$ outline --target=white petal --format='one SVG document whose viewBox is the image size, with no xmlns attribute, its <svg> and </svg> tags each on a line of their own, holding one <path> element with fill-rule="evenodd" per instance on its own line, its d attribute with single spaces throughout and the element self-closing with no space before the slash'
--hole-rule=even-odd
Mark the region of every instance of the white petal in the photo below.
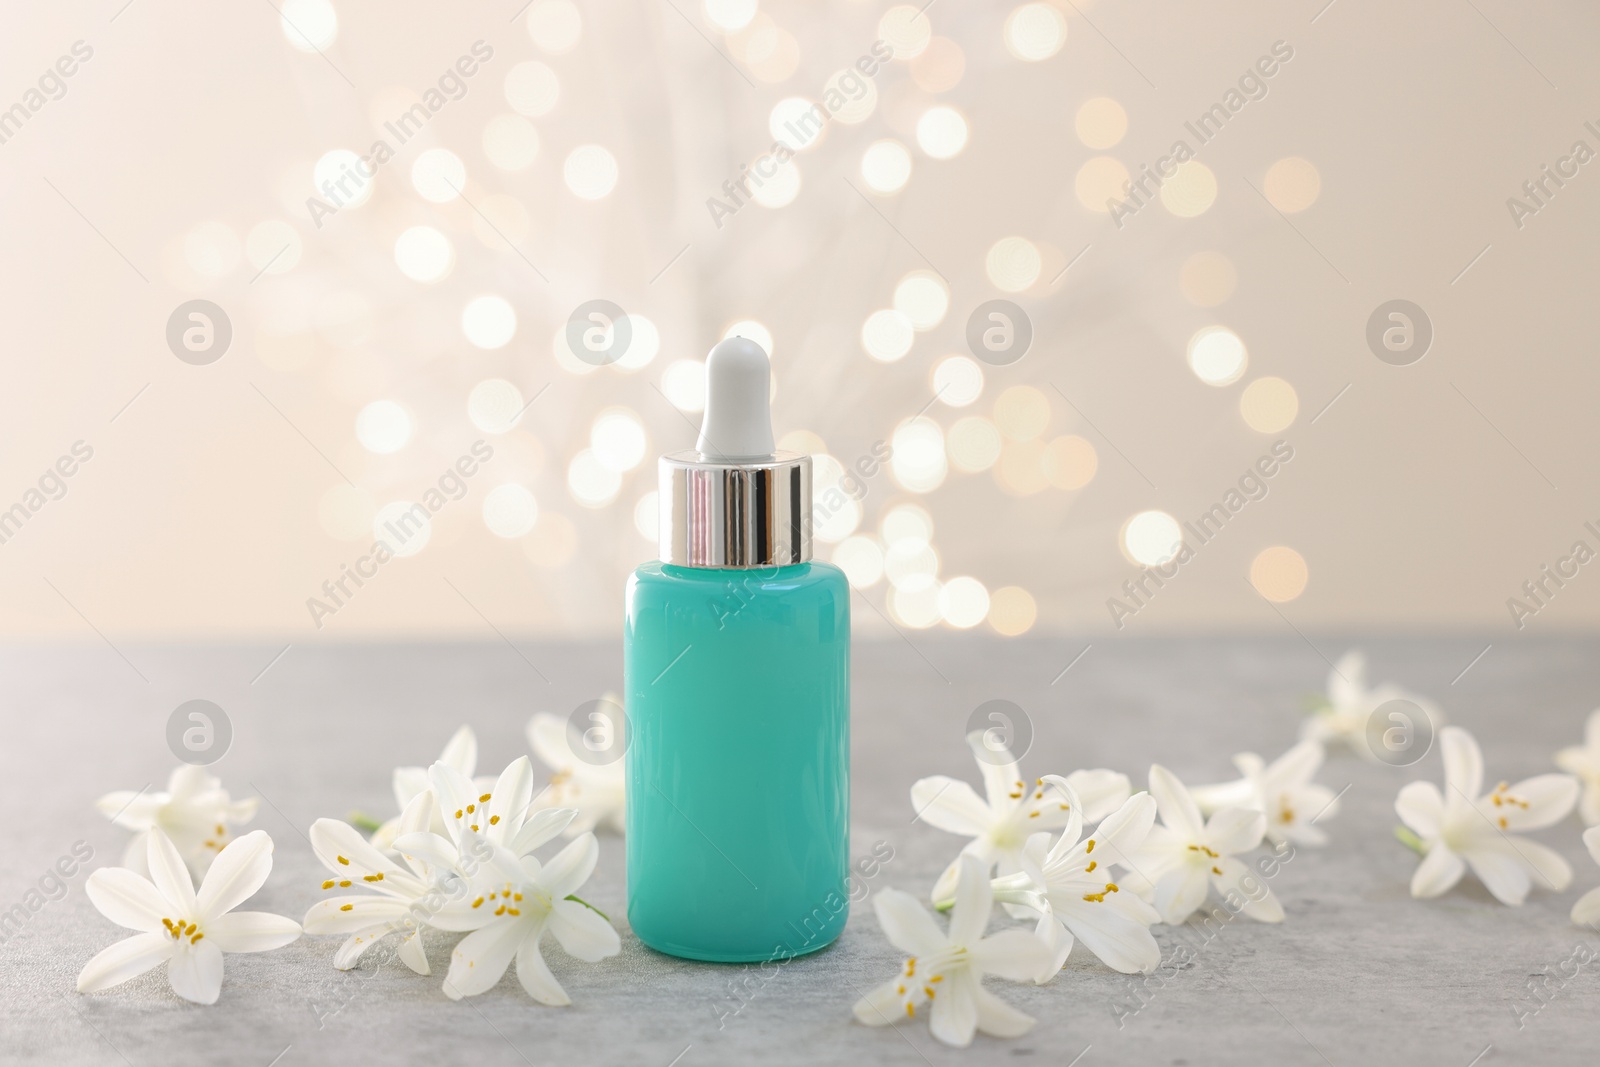
<svg viewBox="0 0 1600 1067">
<path fill-rule="evenodd" d="M 992 907 L 992 887 L 986 866 L 976 857 L 969 854 L 961 856 L 955 901 L 952 908 L 947 938 L 952 945 L 971 947 L 979 941 L 989 921 Z"/>
<path fill-rule="evenodd" d="M 223 974 L 223 951 L 206 938 L 186 949 L 173 953 L 168 962 L 168 977 L 172 990 L 179 996 L 196 1003 L 208 1005 L 215 1003 L 219 996 Z"/>
<path fill-rule="evenodd" d="M 979 972 L 996 975 L 1014 981 L 1031 981 L 1048 967 L 1054 956 L 1052 949 L 1033 933 L 1019 928 L 1010 928 L 970 944 L 971 963 Z"/>
<path fill-rule="evenodd" d="M 446 838 L 432 832 L 417 832 L 399 835 L 392 844 L 394 851 L 421 861 L 434 868 L 445 871 L 454 870 L 459 866 L 461 857 L 458 847 Z"/>
<path fill-rule="evenodd" d="M 1580 803 L 1579 811 L 1582 821 L 1587 825 L 1594 826 L 1600 823 L 1600 779 L 1590 778 L 1585 788 Z"/>
<path fill-rule="evenodd" d="M 1439 789 L 1432 782 L 1412 782 L 1403 787 L 1398 794 L 1395 806 L 1396 813 L 1405 825 L 1425 839 L 1437 838 L 1441 831 L 1445 803 Z"/>
<path fill-rule="evenodd" d="M 448 834 L 452 840 L 459 841 L 465 824 L 464 818 L 456 818 L 456 812 L 463 812 L 467 805 L 475 802 L 480 792 L 476 790 L 472 780 L 443 761 L 439 761 L 430 766 L 428 776 Z"/>
<path fill-rule="evenodd" d="M 1583 926 L 1600 927 L 1600 887 L 1587 892 L 1576 901 L 1571 911 L 1570 919 L 1573 923 Z"/>
<path fill-rule="evenodd" d="M 507 844 L 515 855 L 523 856 L 549 842 L 566 830 L 579 813 L 569 808 L 550 808 L 541 810 L 531 815 Z"/>
<path fill-rule="evenodd" d="M 883 889 L 873 897 L 873 907 L 880 926 L 892 945 L 914 957 L 929 955 L 950 943 L 944 933 L 940 931 L 925 907 L 909 893 L 896 889 Z"/>
<path fill-rule="evenodd" d="M 415 973 L 426 976 L 432 973 L 428 962 L 422 937 L 421 929 L 403 939 L 397 951 L 397 957 Z"/>
<path fill-rule="evenodd" d="M 571 767 L 574 762 L 566 736 L 567 724 L 565 719 L 557 715 L 540 712 L 531 718 L 526 728 L 526 736 L 534 752 L 551 771 L 558 772 Z"/>
<path fill-rule="evenodd" d="M 554 899 L 560 899 L 577 891 L 588 879 L 593 871 L 598 859 L 598 843 L 593 834 L 586 834 L 575 839 L 556 854 L 542 870 L 539 879 L 540 883 Z"/>
<path fill-rule="evenodd" d="M 402 808 L 395 831 L 395 836 L 428 830 L 432 826 L 437 809 L 436 801 L 424 777 L 423 786 Z"/>
<path fill-rule="evenodd" d="M 151 829 L 147 841 L 147 859 L 151 880 L 156 888 L 180 916 L 187 918 L 195 913 L 196 899 L 191 876 L 179 853 L 167 835 L 161 829 Z"/>
<path fill-rule="evenodd" d="M 968 783 L 944 776 L 934 776 L 919 780 L 911 787 L 911 803 L 916 816 L 936 828 L 964 836 L 978 836 L 986 831 L 993 819 L 989 806 L 979 797 Z"/>
<path fill-rule="evenodd" d="M 531 764 L 527 756 L 520 756 L 506 767 L 493 787 L 488 807 L 491 820 L 498 818 L 497 825 L 506 837 L 514 836 L 527 815 L 533 794 L 532 784 L 533 778 Z"/>
<path fill-rule="evenodd" d="M 197 896 L 198 915 L 209 930 L 212 921 L 237 907 L 261 888 L 270 873 L 272 865 L 273 843 L 266 831 L 256 830 L 234 840 L 222 849 L 206 873 Z M 244 951 L 225 947 L 223 951 Z"/>
<path fill-rule="evenodd" d="M 538 1002 L 551 1006 L 565 1006 L 571 1004 L 570 999 L 549 969 L 543 957 L 537 936 L 530 936 L 523 940 L 516 954 L 518 980 L 526 992 Z"/>
<path fill-rule="evenodd" d="M 1046 885 L 1044 870 L 1050 852 L 1049 833 L 1043 831 L 1030 834 L 1018 856 L 1018 861 L 1021 873 L 1031 885 L 1042 891 Z M 1071 830 L 1070 826 L 1063 834 L 1063 840 Z"/>
<path fill-rule="evenodd" d="M 1230 856 L 1224 856 L 1215 860 L 1213 865 L 1223 873 L 1211 875 L 1213 882 L 1224 897 L 1240 908 L 1240 913 L 1257 921 L 1272 923 L 1282 922 L 1284 918 L 1282 907 L 1264 880 L 1255 874 L 1246 864 Z M 1254 894 L 1243 884 L 1248 877 L 1256 888 Z"/>
<path fill-rule="evenodd" d="M 1099 822 L 1123 804 L 1131 795 L 1131 783 L 1127 775 L 1106 769 L 1086 769 L 1073 772 L 1065 777 L 1065 782 L 1078 795 L 1084 820 L 1089 823 Z"/>
<path fill-rule="evenodd" d="M 359 832 L 346 823 L 334 819 L 319 818 L 311 826 L 309 838 L 317 857 L 329 871 L 342 878 L 351 878 L 358 881 L 365 875 L 382 873 L 386 878 L 407 877 L 396 862 L 371 845 Z"/>
<path fill-rule="evenodd" d="M 1020 1037 L 1031 1029 L 1036 1022 L 1033 1018 L 1006 1003 L 980 985 L 975 987 L 973 995 L 977 1011 L 977 1025 L 979 1030 L 994 1037 L 1008 1039 Z"/>
<path fill-rule="evenodd" d="M 443 984 L 444 993 L 453 1000 L 482 993 L 493 987 L 504 974 L 525 937 L 536 929 L 530 921 L 513 919 L 496 921 L 466 936 L 454 949 L 450 968 Z"/>
<path fill-rule="evenodd" d="M 1459 727 L 1445 727 L 1439 736 L 1445 766 L 1447 787 L 1452 787 L 1467 798 L 1476 799 L 1482 791 L 1483 767 L 1481 751 L 1475 739 L 1465 730 Z"/>
<path fill-rule="evenodd" d="M 1514 856 L 1529 869 L 1533 886 L 1558 892 L 1564 891 L 1571 883 L 1573 876 L 1572 868 L 1560 854 L 1538 842 L 1519 836 L 1506 838 L 1506 842 L 1513 847 Z"/>
<path fill-rule="evenodd" d="M 96 954 L 84 967 L 77 979 L 78 992 L 89 993 L 110 988 L 150 970 L 168 958 L 175 947 L 172 939 L 164 934 L 143 933 L 118 942 Z"/>
<path fill-rule="evenodd" d="M 1338 662 L 1328 677 L 1327 686 L 1330 699 L 1335 706 L 1342 708 L 1360 702 L 1364 695 L 1366 663 L 1364 653 L 1358 650 L 1349 650 Z"/>
<path fill-rule="evenodd" d="M 308 910 L 304 918 L 304 931 L 312 935 L 345 934 L 353 933 L 369 926 L 401 920 L 408 912 L 408 905 L 403 901 L 394 898 L 379 896 L 339 896 L 319 900 Z"/>
<path fill-rule="evenodd" d="M 478 747 L 474 732 L 470 726 L 464 724 L 450 737 L 439 759 L 451 767 L 469 780 L 475 773 L 478 755 Z"/>
<path fill-rule="evenodd" d="M 1182 782 L 1166 768 L 1158 764 L 1152 764 L 1149 774 L 1150 793 L 1155 798 L 1160 816 L 1165 825 L 1180 834 L 1197 841 L 1203 833 L 1204 823 L 1197 806 Z"/>
<path fill-rule="evenodd" d="M 931 1005 L 930 1032 L 937 1040 L 951 1047 L 963 1048 L 969 1046 L 976 1030 L 978 1013 L 974 992 L 978 985 L 969 973 L 957 972 L 937 993 Z"/>
<path fill-rule="evenodd" d="M 987 730 L 974 730 L 968 734 L 966 739 L 978 765 L 985 788 L 989 809 L 998 813 L 1013 807 L 1016 801 L 1009 795 L 1016 790 L 1021 777 L 1016 761 L 1007 747 L 1000 743 L 1000 735 Z"/>
<path fill-rule="evenodd" d="M 1153 902 L 1164 923 L 1175 925 L 1184 922 L 1205 901 L 1209 885 L 1209 877 L 1205 869 L 1186 862 L 1160 878 L 1155 885 Z"/>
<path fill-rule="evenodd" d="M 336 952 L 333 961 L 335 968 L 341 970 L 348 970 L 356 966 L 361 956 L 393 931 L 393 926 L 389 924 L 383 924 L 363 928 L 351 934 Z"/>
<path fill-rule="evenodd" d="M 1190 787 L 1191 795 L 1204 815 L 1225 807 L 1248 808 L 1255 806 L 1259 801 L 1259 794 L 1253 782 L 1248 779 L 1242 778 L 1230 782 Z"/>
<path fill-rule="evenodd" d="M 1577 801 L 1580 789 L 1578 781 L 1567 774 L 1544 774 L 1527 779 L 1510 786 L 1509 793 L 1527 803 L 1529 807 L 1523 808 L 1520 804 L 1506 803 L 1495 809 L 1492 804 L 1482 808 L 1487 812 L 1493 811 L 1507 819 L 1506 828 L 1515 831 L 1547 828 L 1565 818 L 1573 809 Z"/>
<path fill-rule="evenodd" d="M 892 980 L 874 988 L 858 1000 L 853 1007 L 853 1012 L 857 1020 L 866 1025 L 873 1026 L 887 1025 L 904 1016 L 901 997 L 898 991 L 899 980 Z"/>
<path fill-rule="evenodd" d="M 1226 856 L 1249 851 L 1260 844 L 1265 830 L 1266 821 L 1263 813 L 1233 808 L 1225 808 L 1216 812 L 1206 825 L 1206 836 L 1212 848 Z"/>
<path fill-rule="evenodd" d="M 393 771 L 391 785 L 398 809 L 402 810 L 419 794 L 428 790 L 430 786 L 426 770 L 420 767 L 399 767 Z"/>
<path fill-rule="evenodd" d="M 1273 789 L 1283 789 L 1311 782 L 1324 760 L 1324 749 L 1318 742 L 1308 740 L 1297 743 L 1277 759 L 1262 773 L 1270 779 Z"/>
<path fill-rule="evenodd" d="M 1096 839 L 1098 847 L 1105 848 L 1118 855 L 1127 855 L 1136 852 L 1144 843 L 1152 829 L 1157 812 L 1156 801 L 1146 792 L 1142 791 L 1128 799 L 1116 810 L 1102 821 L 1092 836 Z"/>
<path fill-rule="evenodd" d="M 1462 858 L 1441 844 L 1435 844 L 1428 852 L 1414 873 L 1410 886 L 1411 895 L 1417 899 L 1428 899 L 1440 896 L 1456 885 L 1465 872 L 1466 866 Z"/>
<path fill-rule="evenodd" d="M 1160 963 L 1161 951 L 1149 930 L 1150 920 L 1159 919 L 1159 914 L 1150 906 L 1125 890 L 1117 893 L 1108 893 L 1101 904 L 1079 900 L 1073 902 L 1063 901 L 1056 913 L 1083 946 L 1109 967 L 1123 973 L 1141 973 L 1151 971 Z"/>
<path fill-rule="evenodd" d="M 1052 911 L 1041 912 L 1035 931 L 1035 937 L 1050 950 L 1050 962 L 1033 978 L 1036 984 L 1045 984 L 1056 976 L 1065 964 L 1075 944 L 1075 938 Z"/>
<path fill-rule="evenodd" d="M 1586 830 L 1582 836 L 1582 840 L 1589 854 L 1596 864 L 1600 864 L 1600 825 Z"/>
<path fill-rule="evenodd" d="M 620 950 L 620 937 L 610 924 L 595 911 L 576 901 L 561 899 L 555 901 L 549 920 L 549 930 L 567 953 L 582 961 L 593 962 L 618 954 Z"/>
<path fill-rule="evenodd" d="M 1510 905 L 1522 905 L 1531 886 L 1530 866 L 1502 840 L 1487 843 L 1465 854 L 1465 858 L 1473 871 L 1494 896 L 1503 903 Z"/>
<path fill-rule="evenodd" d="M 228 913 L 209 920 L 204 926 L 205 940 L 214 941 L 224 953 L 241 953 L 265 951 L 281 947 L 297 939 L 301 933 L 301 927 L 290 919 L 270 913 L 245 911 Z"/>
<path fill-rule="evenodd" d="M 150 881 L 126 869 L 113 867 L 94 870 L 86 881 L 86 893 L 97 910 L 104 916 L 120 926 L 147 932 L 159 932 L 163 930 L 162 917 L 172 918 L 172 906 Z"/>
<path fill-rule="evenodd" d="M 169 794 L 131 791 L 116 791 L 103 796 L 95 802 L 96 809 L 117 825 L 129 830 L 144 831 L 155 825 L 159 811 L 170 799 Z"/>
</svg>

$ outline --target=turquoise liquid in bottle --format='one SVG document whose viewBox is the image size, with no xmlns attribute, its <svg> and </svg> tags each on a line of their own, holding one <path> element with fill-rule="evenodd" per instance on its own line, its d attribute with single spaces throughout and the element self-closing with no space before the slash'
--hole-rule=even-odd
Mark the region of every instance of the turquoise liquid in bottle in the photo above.
<svg viewBox="0 0 1600 1067">
<path fill-rule="evenodd" d="M 849 585 L 839 568 L 811 559 L 811 457 L 775 449 L 767 407 L 771 374 L 766 355 L 754 342 L 732 337 L 718 344 L 707 360 L 707 407 L 695 450 L 665 455 L 660 462 L 661 558 L 634 572 L 626 591 L 624 660 L 626 725 L 628 919 L 636 936 L 656 950 L 691 959 L 736 962 L 780 960 L 820 949 L 840 935 L 848 913 L 849 735 Z"/>
<path fill-rule="evenodd" d="M 842 931 L 848 912 L 849 724 L 849 588 L 842 571 L 825 562 L 753 570 L 707 569 L 652 563 L 639 567 L 628 583 L 625 636 L 628 798 L 627 819 L 628 919 L 637 937 L 659 951 L 694 959 L 728 961 L 782 959 L 826 946 Z"/>
</svg>

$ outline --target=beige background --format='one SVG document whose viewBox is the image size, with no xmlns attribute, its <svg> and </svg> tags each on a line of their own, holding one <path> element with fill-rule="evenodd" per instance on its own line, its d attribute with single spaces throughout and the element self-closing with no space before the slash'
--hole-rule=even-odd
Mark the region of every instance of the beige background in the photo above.
<svg viewBox="0 0 1600 1067">
<path fill-rule="evenodd" d="M 931 402 L 933 367 L 964 348 L 967 314 L 1001 292 L 984 268 L 995 242 L 1020 236 L 1041 253 L 1037 280 L 1015 295 L 1037 334 L 1020 363 L 984 369 L 982 395 L 962 409 L 933 400 L 922 426 L 995 418 L 1001 394 L 1048 404 L 1048 424 L 1031 440 L 1008 440 L 994 469 L 950 472 L 929 492 L 892 470 L 870 479 L 856 534 L 880 540 L 883 517 L 910 502 L 931 516 L 939 576 L 1025 590 L 1038 611 L 1031 630 L 1115 634 L 1105 602 L 1136 572 L 1120 541 L 1126 520 L 1147 508 L 1195 518 L 1281 437 L 1296 456 L 1127 628 L 1480 628 L 1515 635 L 1505 601 L 1597 524 L 1594 327 L 1600 163 L 1589 164 L 1518 230 L 1505 201 L 1600 122 L 1593 53 L 1600 13 L 1581 3 L 1518 6 L 1502 0 L 1185 5 L 1059 4 L 1066 42 L 1050 57 L 1024 62 L 1007 45 L 1013 5 L 943 2 L 904 20 L 885 3 L 764 3 L 748 31 L 725 34 L 696 3 L 581 4 L 581 36 L 564 51 L 560 7 L 336 2 L 338 36 L 319 53 L 297 49 L 270 4 L 68 2 L 8 6 L 0 47 L 0 107 L 10 107 L 79 39 L 94 55 L 0 149 L 0 292 L 5 293 L 5 389 L 0 390 L 0 508 L 11 506 L 79 439 L 95 454 L 0 550 L 0 630 L 13 637 L 245 637 L 324 641 L 401 634 L 483 637 L 500 630 L 580 637 L 615 632 L 625 574 L 654 551 L 635 526 L 635 504 L 653 487 L 655 454 L 692 445 L 696 418 L 670 403 L 669 365 L 699 358 L 733 321 L 759 320 L 774 337 L 775 425 L 850 463 Z M 747 206 L 715 228 L 704 200 L 773 141 L 767 118 L 780 99 L 811 96 L 883 35 L 884 13 L 903 53 L 936 50 L 885 65 L 871 111 L 798 156 L 801 191 L 786 207 Z M 1216 180 L 1214 203 L 1191 219 L 1153 203 L 1119 228 L 1077 196 L 1083 169 L 1153 162 L 1277 40 L 1295 55 L 1198 155 Z M 375 179 L 372 199 L 315 227 L 304 205 L 315 160 L 338 147 L 359 150 L 479 38 L 495 54 Z M 372 543 L 365 509 L 417 497 L 480 437 L 496 456 L 438 516 L 422 552 L 391 563 L 318 631 L 305 602 Z M 578 374 L 552 342 L 573 307 L 600 296 L 650 319 L 660 350 L 645 366 Z M 646 432 L 645 458 L 600 508 L 576 501 L 567 474 L 597 415 L 625 410 Z M 948 280 L 949 312 L 892 363 L 869 357 L 860 332 L 909 272 L 932 269 Z M 560 82 L 559 101 L 531 124 L 539 151 L 523 170 L 496 166 L 484 131 L 507 114 L 506 75 L 523 62 L 543 62 Z M 1379 362 L 1363 338 L 1372 309 L 1397 297 L 1426 308 L 1436 334 L 1426 358 L 1405 368 Z M 180 363 L 163 339 L 168 315 L 194 296 L 216 301 L 233 321 L 232 348 L 209 367 Z M 1210 324 L 1228 327 L 1248 346 L 1249 367 L 1233 385 L 1207 386 L 1186 364 L 1188 338 Z M 461 199 L 430 203 L 411 184 L 412 162 L 431 147 L 450 148 L 465 165 L 464 199 L 498 218 L 515 251 Z M 469 418 L 468 396 L 483 379 L 506 379 L 535 402 L 511 432 L 488 435 Z M 1600 622 L 1600 578 L 1585 567 L 1526 626 L 1551 631 Z M 432 226 L 454 246 L 452 273 L 429 285 L 397 267 L 395 240 L 411 226 Z M 1249 584 L 1252 560 L 1275 545 L 1298 552 L 1310 578 L 1275 610 Z M 1261 376 L 1288 381 L 1299 415 L 1278 434 L 1250 428 L 1240 397 Z M 491 352 L 462 336 L 462 307 L 488 293 L 516 308 L 515 338 Z M 526 487 L 540 510 L 532 531 L 507 539 L 485 527 L 484 496 L 506 482 Z M 616 159 L 616 187 L 600 200 L 581 200 L 562 178 L 567 154 L 595 143 Z M 380 456 L 357 440 L 357 413 L 381 399 L 404 407 L 413 427 L 404 448 Z M 1082 489 L 1048 484 L 1041 447 L 1075 435 L 1094 448 L 1098 467 Z M 954 158 L 932 159 L 917 141 L 918 118 L 940 104 L 963 114 L 970 137 Z M 1127 113 L 1126 136 L 1103 150 L 1083 143 L 1074 116 L 1092 98 L 1113 98 Z M 862 154 L 885 138 L 909 149 L 910 181 L 890 195 L 869 190 Z M 1217 306 L 1197 307 L 1184 265 L 1203 252 L 1227 258 L 1238 282 Z M 229 250 L 271 219 L 293 227 L 300 248 L 292 266 Z M 926 622 L 910 592 L 925 576 L 862 591 L 906 630 Z M 1268 178 L 1286 157 L 1310 162 L 1321 190 L 1305 204 L 1306 184 Z M 1009 592 L 981 624 L 1021 630 L 1030 615 Z M 857 601 L 860 630 L 887 634 L 886 621 Z"/>
</svg>

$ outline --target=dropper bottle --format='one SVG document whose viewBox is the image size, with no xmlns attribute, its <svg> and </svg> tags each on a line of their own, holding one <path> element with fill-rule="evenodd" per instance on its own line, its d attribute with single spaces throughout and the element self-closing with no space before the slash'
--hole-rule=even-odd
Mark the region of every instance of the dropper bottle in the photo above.
<svg viewBox="0 0 1600 1067">
<path fill-rule="evenodd" d="M 812 559 L 811 457 L 776 449 L 769 412 L 770 364 L 760 345 L 739 337 L 719 342 L 707 359 L 707 403 L 696 447 L 660 459 L 660 560 L 638 567 L 627 584 L 624 647 L 626 728 L 628 917 L 643 943 L 672 955 L 710 961 L 778 961 L 825 947 L 842 932 L 848 912 L 849 732 L 849 586 L 838 567 Z"/>
</svg>

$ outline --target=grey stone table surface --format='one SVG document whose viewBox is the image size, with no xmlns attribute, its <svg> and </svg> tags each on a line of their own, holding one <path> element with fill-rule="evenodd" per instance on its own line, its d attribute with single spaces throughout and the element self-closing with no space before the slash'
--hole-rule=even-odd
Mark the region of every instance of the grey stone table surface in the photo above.
<svg viewBox="0 0 1600 1067">
<path fill-rule="evenodd" d="M 1443 778 L 1438 752 L 1403 770 L 1334 755 L 1320 777 L 1345 795 L 1325 850 L 1301 850 L 1271 882 L 1288 914 L 1280 927 L 1235 920 L 1210 939 L 1197 926 L 1155 928 L 1164 952 L 1188 962 L 1135 999 L 1131 983 L 1078 949 L 1062 974 L 1045 987 L 990 983 L 1040 1023 L 1020 1041 L 979 1038 L 964 1053 L 939 1046 L 920 1019 L 887 1030 L 853 1023 L 852 1001 L 901 965 L 867 906 L 855 907 L 841 941 L 762 980 L 757 970 L 677 961 L 644 948 L 626 929 L 622 839 L 605 835 L 590 897 L 621 930 L 622 955 L 592 966 L 549 952 L 574 1006 L 558 1010 L 531 1003 L 510 974 L 492 992 L 457 1004 L 439 990 L 449 945 L 433 941 L 431 979 L 394 965 L 343 974 L 331 966 L 338 938 L 304 938 L 277 952 L 228 957 L 220 1002 L 203 1008 L 175 998 L 159 970 L 103 994 L 77 995 L 74 978 L 88 957 L 124 935 L 87 902 L 83 872 L 0 943 L 4 1062 L 66 1064 L 623 1064 L 811 1063 L 1352 1064 L 1593 1063 L 1600 1029 L 1600 962 L 1559 974 L 1579 945 L 1600 952 L 1600 936 L 1568 923 L 1572 900 L 1600 880 L 1574 818 L 1538 836 L 1571 860 L 1578 877 L 1567 893 L 1535 892 L 1523 908 L 1501 907 L 1471 878 L 1440 901 L 1416 902 L 1406 892 L 1416 857 L 1392 838 L 1394 795 L 1407 780 Z M 612 646 L 522 643 L 291 647 L 260 647 L 14 646 L 0 651 L 0 791 L 5 816 L 0 908 L 9 909 L 79 840 L 95 851 L 90 867 L 119 862 L 125 836 L 92 808 L 100 793 L 163 783 L 174 762 L 165 743 L 166 718 L 181 701 L 203 696 L 228 710 L 236 735 L 214 770 L 234 793 L 264 798 L 255 823 L 277 842 L 272 876 L 248 906 L 300 918 L 323 877 L 304 836 L 313 819 L 357 810 L 390 815 L 390 769 L 430 761 L 460 722 L 475 726 L 486 770 L 527 753 L 523 725 L 535 710 L 564 713 L 620 683 L 620 651 Z M 917 777 L 939 773 L 978 779 L 962 737 L 973 708 L 991 698 L 1011 699 L 1028 712 L 1037 734 L 1022 764 L 1027 776 L 1107 765 L 1141 781 L 1151 761 L 1163 762 L 1190 783 L 1227 779 L 1236 750 L 1275 755 L 1294 740 L 1304 694 L 1321 689 L 1332 658 L 1354 643 L 1368 650 L 1373 673 L 1440 700 L 1449 719 L 1479 736 L 1491 782 L 1550 771 L 1553 750 L 1579 739 L 1585 715 L 1600 702 L 1600 663 L 1593 638 L 1245 636 L 1004 640 L 921 634 L 857 646 L 853 672 L 853 855 L 885 841 L 894 853 L 870 884 L 924 894 L 961 842 L 914 819 L 907 792 Z"/>
</svg>

